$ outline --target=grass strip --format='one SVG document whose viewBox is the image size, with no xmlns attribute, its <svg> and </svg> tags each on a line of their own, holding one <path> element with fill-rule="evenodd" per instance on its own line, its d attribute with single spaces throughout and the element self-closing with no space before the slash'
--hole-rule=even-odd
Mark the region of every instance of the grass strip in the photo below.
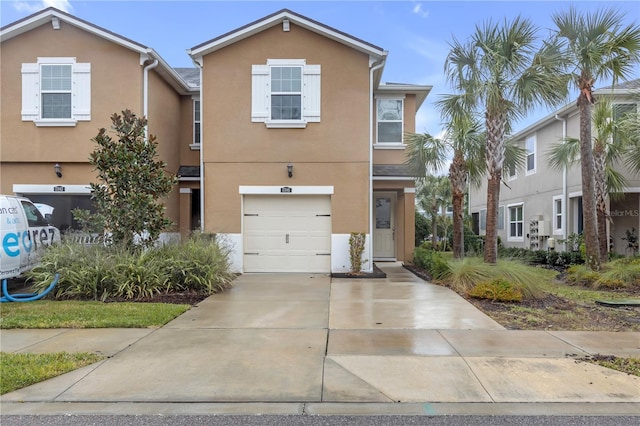
<svg viewBox="0 0 640 426">
<path fill-rule="evenodd" d="M 16 329 L 87 328 L 149 328 L 160 327 L 188 310 L 191 305 L 155 303 L 135 303 L 131 302 L 115 303 L 107 303 L 91 301 L 36 301 L 25 303 L 3 303 L 0 312 L 0 329 Z"/>
<path fill-rule="evenodd" d="M 0 394 L 4 394 L 57 376 L 74 370 L 99 361 L 105 358 L 95 354 L 89 353 L 69 353 L 65 352 L 40 354 L 22 353 L 17 354 L 0 352 L 0 365 L 2 373 L 0 380 Z"/>
</svg>

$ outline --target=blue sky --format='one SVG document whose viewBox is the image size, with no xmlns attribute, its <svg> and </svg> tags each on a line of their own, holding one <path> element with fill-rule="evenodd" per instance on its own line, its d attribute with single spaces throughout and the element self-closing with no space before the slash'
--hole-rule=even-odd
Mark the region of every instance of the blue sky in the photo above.
<svg viewBox="0 0 640 426">
<path fill-rule="evenodd" d="M 441 95 L 450 91 L 443 76 L 443 65 L 453 36 L 462 41 L 473 31 L 475 26 L 489 19 L 500 20 L 521 15 L 530 18 L 540 29 L 540 36 L 546 36 L 553 25 L 551 19 L 552 13 L 567 10 L 572 2 L 581 9 L 596 10 L 603 7 L 613 7 L 623 12 L 628 23 L 640 23 L 640 1 L 439 1 L 312 1 L 308 0 L 288 1 L 228 1 L 206 0 L 187 1 L 155 0 L 140 1 L 110 0 L 105 1 L 87 0 L 76 1 L 62 0 L 28 1 L 0 0 L 0 25 L 4 26 L 49 6 L 54 6 L 85 20 L 153 48 L 173 67 L 192 67 L 187 49 L 284 8 L 291 10 L 388 50 L 389 54 L 382 81 L 431 85 L 433 89 L 417 116 L 416 132 L 440 133 L 440 119 L 432 104 Z M 513 127 L 518 130 L 546 116 L 550 111 L 541 108 Z"/>
</svg>

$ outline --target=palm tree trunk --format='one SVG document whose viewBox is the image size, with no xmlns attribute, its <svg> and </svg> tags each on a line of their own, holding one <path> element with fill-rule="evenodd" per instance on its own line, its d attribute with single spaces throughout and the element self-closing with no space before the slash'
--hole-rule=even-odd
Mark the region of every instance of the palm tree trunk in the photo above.
<svg viewBox="0 0 640 426">
<path fill-rule="evenodd" d="M 464 202 L 464 192 L 467 182 L 467 172 L 464 158 L 464 154 L 460 151 L 456 151 L 452 162 L 449 169 L 449 178 L 452 190 L 453 224 L 453 258 L 460 259 L 464 257 L 465 250 L 464 243 L 464 214 L 463 210 Z"/>
<path fill-rule="evenodd" d="M 488 173 L 489 175 L 487 189 L 487 215 L 484 260 L 485 263 L 495 264 L 497 261 L 497 226 L 500 186 L 502 178 L 502 169 L 504 161 L 504 139 L 506 124 L 506 117 L 504 112 L 497 112 L 493 113 L 487 112 L 485 119 L 485 125 L 487 134 L 486 147 L 486 158 Z"/>
<path fill-rule="evenodd" d="M 499 174 L 490 176 L 488 180 L 487 193 L 487 206 L 486 229 L 484 252 L 484 263 L 496 264 L 497 260 L 497 224 L 498 212 L 499 194 L 501 182 L 501 177 Z"/>
<path fill-rule="evenodd" d="M 584 237 L 586 252 L 586 256 L 585 263 L 593 270 L 598 270 L 600 263 L 600 256 L 595 196 L 594 158 L 593 157 L 591 127 L 592 104 L 593 100 L 591 93 L 591 87 L 590 83 L 583 83 L 584 77 L 580 81 L 581 93 L 578 99 L 578 105 L 580 113 L 580 142 L 583 212 Z"/>
<path fill-rule="evenodd" d="M 453 217 L 453 257 L 456 259 L 460 259 L 464 257 L 464 228 L 463 211 L 464 193 L 455 190 L 452 195 Z"/>
<path fill-rule="evenodd" d="M 597 225 L 599 240 L 599 247 L 600 263 L 606 263 L 608 259 L 609 244 L 607 234 L 607 208 L 606 199 L 607 195 L 605 169 L 606 167 L 606 153 L 602 145 L 596 144 L 593 151 L 594 159 L 594 170 L 596 205 Z"/>
<path fill-rule="evenodd" d="M 431 213 L 432 223 L 431 221 L 432 229 L 432 249 L 437 251 L 437 209 L 433 209 Z"/>
</svg>

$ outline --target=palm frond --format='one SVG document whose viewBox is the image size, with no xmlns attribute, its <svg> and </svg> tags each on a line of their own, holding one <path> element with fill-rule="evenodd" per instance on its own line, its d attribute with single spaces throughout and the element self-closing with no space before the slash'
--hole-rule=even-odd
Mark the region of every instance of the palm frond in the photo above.
<svg viewBox="0 0 640 426">
<path fill-rule="evenodd" d="M 551 168 L 560 171 L 567 167 L 569 167 L 578 162 L 580 153 L 579 139 L 575 138 L 567 138 L 560 143 L 553 144 L 546 153 L 547 161 Z"/>
</svg>

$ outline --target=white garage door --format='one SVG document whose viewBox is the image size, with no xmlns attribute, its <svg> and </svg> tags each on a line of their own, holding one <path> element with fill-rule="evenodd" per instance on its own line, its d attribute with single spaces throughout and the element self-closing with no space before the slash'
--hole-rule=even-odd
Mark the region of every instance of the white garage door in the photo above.
<svg viewBox="0 0 640 426">
<path fill-rule="evenodd" d="M 299 272 L 326 273 L 330 272 L 331 228 L 331 206 L 330 197 L 325 195 L 244 195 L 244 272 Z"/>
</svg>

